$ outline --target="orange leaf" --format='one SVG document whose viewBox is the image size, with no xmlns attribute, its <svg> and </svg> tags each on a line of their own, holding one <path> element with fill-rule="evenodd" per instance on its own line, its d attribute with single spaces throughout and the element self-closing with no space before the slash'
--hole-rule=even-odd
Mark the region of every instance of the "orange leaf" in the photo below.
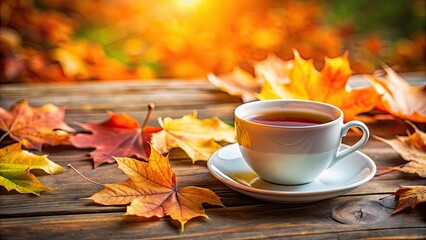
<svg viewBox="0 0 426 240">
<path fill-rule="evenodd" d="M 125 172 L 129 177 L 127 181 L 111 184 L 105 184 L 105 188 L 89 198 L 97 203 L 105 205 L 124 205 L 131 204 L 127 208 L 126 215 L 136 215 L 146 218 L 150 218 L 170 216 L 171 218 L 180 222 L 183 232 L 185 223 L 191 219 L 197 217 L 207 217 L 201 203 L 208 203 L 213 205 L 224 206 L 216 194 L 208 189 L 190 186 L 178 189 L 177 187 L 175 174 L 171 168 L 168 158 L 163 156 L 152 147 L 148 163 L 139 161 L 131 158 L 119 157 L 115 158 L 118 164 L 118 168 Z"/>
<path fill-rule="evenodd" d="M 397 136 L 395 139 L 389 140 L 376 136 L 373 137 L 384 142 L 388 144 L 396 151 L 400 154 L 402 158 L 409 162 L 401 166 L 395 167 L 391 167 L 390 170 L 398 170 L 407 173 L 416 173 L 420 176 L 424 178 L 426 177 L 426 134 L 417 128 L 415 125 L 410 123 L 410 125 L 414 128 L 415 132 L 407 137 Z"/>
<path fill-rule="evenodd" d="M 379 98 L 378 94 L 372 87 L 356 89 L 350 89 L 348 82 L 352 72 L 349 65 L 348 54 L 346 53 L 340 57 L 334 58 L 325 58 L 325 64 L 323 69 L 319 72 L 316 70 L 312 60 L 305 60 L 301 58 L 298 52 L 294 49 L 294 55 L 293 66 L 287 71 L 290 81 L 288 84 L 269 83 L 264 85 L 261 93 L 257 96 L 261 99 L 275 99 L 280 98 L 287 99 L 298 99 L 318 101 L 328 103 L 337 106 L 344 112 L 346 121 L 353 119 L 358 114 L 372 110 L 375 106 Z"/>
<path fill-rule="evenodd" d="M 0 107 L 0 129 L 9 133 L 11 138 L 17 141 L 23 141 L 23 145 L 27 148 L 41 150 L 42 144 L 54 145 L 69 144 L 69 134 L 63 131 L 57 130 L 59 129 L 71 132 L 75 131 L 64 122 L 65 109 L 61 107 L 57 107 L 52 104 L 46 104 L 36 108 L 30 107 L 27 100 L 21 100 L 11 107 L 10 112 Z"/>
<path fill-rule="evenodd" d="M 393 70 L 389 66 L 384 68 L 387 74 L 386 78 L 369 77 L 370 81 L 376 89 L 379 94 L 381 94 L 381 104 L 378 105 L 378 108 L 400 118 L 416 122 L 426 122 L 426 87 L 412 86 Z"/>
<path fill-rule="evenodd" d="M 280 99 L 297 99 L 317 101 L 328 103 L 336 106 L 343 110 L 346 122 L 361 113 L 373 110 L 379 100 L 379 96 L 374 87 L 351 89 L 348 84 L 352 71 L 349 64 L 348 53 L 336 58 L 325 58 L 325 63 L 323 69 L 319 72 L 315 67 L 312 60 L 304 60 L 295 49 L 294 51 L 294 59 L 289 61 L 284 61 L 277 57 L 270 55 L 265 60 L 254 63 L 256 77 L 252 77 L 249 73 L 245 73 L 245 77 L 240 77 L 244 74 L 235 74 L 235 72 L 231 75 L 216 76 L 210 75 L 209 78 L 211 82 L 223 90 L 228 92 L 233 95 L 242 96 L 245 101 L 245 94 L 249 93 L 256 96 L 259 100 Z M 254 82 L 254 87 L 249 88 L 244 86 Z M 260 94 L 256 89 L 260 87 L 261 89 Z M 239 68 L 239 72 L 243 71 Z"/>
<path fill-rule="evenodd" d="M 398 204 L 397 209 L 393 212 L 396 213 L 406 208 L 411 206 L 413 208 L 418 204 L 424 202 L 426 202 L 426 186 L 401 186 L 394 194 L 398 200 Z"/>
</svg>

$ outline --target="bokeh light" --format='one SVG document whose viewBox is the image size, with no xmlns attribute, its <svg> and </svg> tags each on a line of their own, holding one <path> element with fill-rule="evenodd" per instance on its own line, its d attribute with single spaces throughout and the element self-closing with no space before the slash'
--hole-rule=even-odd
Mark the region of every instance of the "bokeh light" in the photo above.
<svg viewBox="0 0 426 240">
<path fill-rule="evenodd" d="M 381 0 L 372 2 L 363 0 L 340 1 L 336 0 L 318 1 L 252 0 L 95 0 L 88 1 L 82 0 L 5 0 L 1 3 L 1 83 L 95 80 L 173 78 L 205 78 L 209 72 L 217 74 L 229 72 L 236 66 L 250 68 L 253 61 L 260 60 L 273 53 L 285 60 L 292 58 L 292 49 L 297 48 L 303 58 L 313 58 L 317 67 L 321 67 L 324 56 L 335 57 L 349 50 L 351 65 L 355 73 L 371 73 L 385 63 L 400 71 L 425 71 L 425 0 Z"/>
</svg>

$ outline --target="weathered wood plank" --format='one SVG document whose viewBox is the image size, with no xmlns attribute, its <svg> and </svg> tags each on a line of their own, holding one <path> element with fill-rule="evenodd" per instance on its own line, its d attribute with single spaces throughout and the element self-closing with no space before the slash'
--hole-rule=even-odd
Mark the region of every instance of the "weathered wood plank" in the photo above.
<svg viewBox="0 0 426 240">
<path fill-rule="evenodd" d="M 394 172 L 374 178 L 362 186 L 342 196 L 308 204 L 277 204 L 260 201 L 235 192 L 224 185 L 210 175 L 205 162 L 198 162 L 194 166 L 182 150 L 176 149 L 171 152 L 170 157 L 172 166 L 176 174 L 179 188 L 190 185 L 209 188 L 219 195 L 226 207 L 205 206 L 211 220 L 197 219 L 188 223 L 184 233 L 180 233 L 175 222 L 168 218 L 158 221 L 142 221 L 138 218 L 124 216 L 125 206 L 101 206 L 84 199 L 102 188 L 88 183 L 69 169 L 57 175 L 45 175 L 38 177 L 42 182 L 57 189 L 42 193 L 40 197 L 8 191 L 0 187 L 0 239 L 7 239 L 64 239 L 156 238 L 214 239 L 227 238 L 278 238 L 289 237 L 293 239 L 306 238 L 312 239 L 335 238 L 402 238 L 407 239 L 421 237 L 426 238 L 425 204 L 418 205 L 415 210 L 407 209 L 395 215 L 388 214 L 384 221 L 371 225 L 346 225 L 335 222 L 330 216 L 331 209 L 349 200 L 371 200 L 375 201 L 394 192 L 401 185 L 425 185 L 425 180 L 416 175 Z M 230 96 L 220 91 L 205 80 L 187 82 L 171 80 L 173 81 L 131 81 L 98 83 L 94 82 L 67 85 L 49 84 L 23 85 L 1 85 L 0 94 L 0 106 L 8 108 L 21 98 L 28 98 L 33 106 L 49 103 L 67 106 L 65 119 L 68 123 L 106 120 L 106 110 L 128 114 L 142 122 L 146 113 L 145 106 L 150 102 L 156 103 L 156 108 L 148 124 L 158 126 L 157 117 L 177 117 L 197 111 L 200 118 L 208 118 L 218 116 L 229 123 L 233 122 L 233 109 L 242 102 L 239 98 Z M 71 163 L 88 177 L 102 183 L 109 183 L 126 180 L 126 175 L 117 169 L 117 164 L 103 165 L 96 169 L 92 169 L 92 163 L 87 158 L 88 149 L 77 149 L 70 147 L 46 147 L 42 153 L 50 153 L 49 158 L 63 166 Z M 397 166 L 405 162 L 390 146 L 375 139 L 371 138 L 361 151 L 371 157 L 379 167 Z M 396 135 L 406 135 L 407 124 L 398 119 L 392 119 L 376 121 L 368 117 L 368 113 L 363 117 L 367 122 L 372 134 L 392 138 Z M 358 140 L 357 134 L 350 132 L 343 142 L 350 145 Z M 5 146 L 13 141 L 6 139 L 0 145 Z M 357 80 L 353 83 L 358 86 L 365 84 Z M 426 125 L 419 123 L 419 128 L 424 130 Z"/>
<path fill-rule="evenodd" d="M 129 110 L 142 110 L 146 108 L 147 104 L 152 103 L 156 104 L 158 106 L 166 106 L 171 107 L 176 106 L 199 105 L 226 102 L 232 102 L 236 103 L 242 101 L 239 99 L 220 92 L 210 94 L 200 93 L 184 93 L 158 93 L 136 94 L 117 95 L 97 96 L 94 98 L 91 94 L 71 96 L 69 95 L 56 96 L 50 96 L 49 94 L 35 98 L 27 97 L 28 100 L 31 106 L 40 106 L 47 103 L 51 103 L 60 106 L 67 106 L 69 111 L 74 111 L 77 109 L 97 111 L 114 110 L 118 109 Z M 7 109 L 19 100 L 26 97 L 18 97 L 20 98 L 9 98 L 1 101 L 1 106 Z"/>
<path fill-rule="evenodd" d="M 15 192 L 5 193 L 4 188 L 0 197 L 0 214 L 6 216 L 48 214 L 81 213 L 116 211 L 122 211 L 123 207 L 108 206 L 100 207 L 93 204 L 89 201 L 81 200 L 81 198 L 85 198 L 90 196 L 102 188 L 87 182 L 69 169 L 57 175 L 47 175 L 39 177 L 42 182 L 48 186 L 57 188 L 56 190 L 42 193 L 40 197 L 35 197 L 28 195 L 19 194 Z M 198 162 L 194 166 L 181 149 L 172 150 L 170 157 L 172 166 L 176 174 L 179 187 L 194 185 L 194 186 L 205 187 L 215 191 L 222 199 L 226 206 L 247 205 L 254 204 L 258 201 L 235 192 L 224 185 L 210 175 L 206 166 L 205 162 Z M 58 151 L 51 147 L 47 152 L 52 151 L 50 155 L 50 159 L 65 167 L 69 163 L 76 167 L 86 176 L 96 181 L 103 183 L 110 183 L 122 181 L 127 179 L 126 175 L 117 169 L 117 164 L 111 164 L 103 165 L 93 170 L 92 163 L 88 160 L 82 161 L 88 152 L 87 150 L 78 150 L 71 148 L 66 148 Z M 386 175 L 373 178 L 370 182 L 346 194 L 348 196 L 358 195 L 379 194 L 383 197 L 396 191 L 400 185 L 421 185 L 426 181 L 413 174 L 405 174 L 398 172 L 394 172 Z M 372 153 L 372 158 L 382 159 L 383 153 Z M 393 158 L 389 163 L 394 162 Z M 58 202 L 60 206 L 57 207 Z M 389 151 L 393 150 L 388 148 Z"/>
<path fill-rule="evenodd" d="M 231 96 L 215 88 L 208 82 L 182 82 L 166 81 L 163 83 L 159 82 L 155 82 L 149 85 L 150 82 L 128 82 L 133 84 L 127 85 L 127 82 L 123 84 L 117 83 L 112 83 L 107 85 L 91 83 L 79 85 L 67 85 L 63 86 L 53 85 L 24 85 L 12 86 L 6 85 L 2 86 L 0 102 L 1 107 L 8 108 L 17 101 L 24 98 L 28 99 L 31 105 L 38 106 L 46 103 L 50 103 L 61 106 L 66 106 L 71 110 L 78 108 L 89 110 L 114 110 L 118 108 L 140 110 L 142 110 L 148 103 L 153 102 L 158 105 L 167 105 L 175 106 L 182 105 L 227 102 L 242 102 L 239 98 Z"/>
<path fill-rule="evenodd" d="M 124 239 L 137 238 L 153 238 L 157 239 L 166 238 L 183 238 L 187 239 L 196 238 L 210 239 L 223 238 L 299 237 L 324 236 L 349 236 L 353 237 L 362 236 L 410 236 L 425 236 L 426 223 L 423 218 L 426 211 L 425 206 L 419 206 L 416 211 L 409 210 L 391 216 L 391 209 L 382 208 L 386 217 L 375 224 L 365 225 L 349 225 L 338 223 L 329 216 L 333 207 L 344 203 L 346 199 L 336 198 L 329 202 L 320 202 L 313 204 L 307 204 L 295 206 L 287 206 L 280 204 L 265 204 L 239 207 L 213 208 L 207 210 L 210 219 L 196 219 L 189 222 L 186 226 L 185 232 L 181 233 L 175 222 L 167 218 L 159 221 L 143 221 L 137 217 L 125 216 L 121 213 L 78 214 L 72 215 L 40 216 L 36 217 L 0 219 L 0 229 L 2 239 L 51 239 L 62 238 L 85 239 L 109 239 L 113 236 Z M 351 198 L 357 200 L 375 199 L 375 196 Z"/>
<path fill-rule="evenodd" d="M 24 215 L 33 216 L 39 214 L 62 214 L 119 211 L 123 211 L 124 207 L 109 206 L 99 207 L 88 201 L 80 200 L 97 192 L 100 188 L 85 181 L 69 169 L 57 175 L 47 175 L 39 177 L 42 182 L 48 186 L 57 188 L 56 190 L 42 193 L 41 197 L 35 197 L 14 192 L 8 193 L 2 188 L 0 196 L 0 213 L 4 216 L 19 216 Z M 222 184 L 208 173 L 205 162 L 199 162 L 193 165 L 184 152 L 180 148 L 171 151 L 170 157 L 172 166 L 176 174 L 179 187 L 192 185 L 209 188 L 217 193 L 223 199 L 225 206 L 250 205 L 259 201 L 235 192 Z M 68 163 L 72 164 L 88 177 L 102 183 L 110 183 L 124 180 L 128 177 L 118 169 L 116 164 L 109 164 L 93 169 L 91 160 L 87 158 L 88 149 L 77 149 L 70 147 L 51 147 L 45 149 L 44 154 L 48 153 L 50 159 L 65 167 Z M 376 177 L 366 184 L 346 194 L 347 196 L 375 194 L 388 195 L 398 189 L 402 185 L 423 185 L 426 181 L 413 174 L 406 174 L 399 172 L 394 172 L 382 176 Z M 368 144 L 361 150 L 370 156 L 378 166 L 396 166 L 404 162 L 398 154 L 386 144 L 376 140 L 370 140 Z"/>
<path fill-rule="evenodd" d="M 158 126 L 158 117 L 163 117 L 179 118 L 187 114 L 190 114 L 196 112 L 199 118 L 210 118 L 214 116 L 218 117 L 224 121 L 233 122 L 233 111 L 240 103 L 226 103 L 222 104 L 211 104 L 189 105 L 170 107 L 157 106 L 152 113 L 150 120 L 147 124 L 154 126 Z M 103 111 L 79 110 L 75 111 L 66 109 L 65 122 L 70 123 L 75 121 L 85 123 L 92 121 L 104 121 L 108 118 L 107 110 Z M 139 110 L 128 110 L 121 107 L 117 109 L 108 110 L 117 113 L 124 113 L 129 115 L 142 123 L 146 115 L 146 104 Z"/>
</svg>

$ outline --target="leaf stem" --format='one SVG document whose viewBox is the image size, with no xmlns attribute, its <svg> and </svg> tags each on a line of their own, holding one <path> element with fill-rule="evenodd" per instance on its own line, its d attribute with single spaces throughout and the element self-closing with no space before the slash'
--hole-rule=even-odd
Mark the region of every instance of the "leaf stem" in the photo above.
<svg viewBox="0 0 426 240">
<path fill-rule="evenodd" d="M 0 138 L 0 142 L 7 136 L 12 132 L 9 130 L 3 134 Z"/>
<path fill-rule="evenodd" d="M 14 121 L 10 127 L 0 138 L 0 142 L 7 136 L 11 134 L 14 129 L 15 129 L 22 117 L 23 113 L 23 109 L 21 106 L 18 110 L 18 112 L 16 116 Z M 5 125 L 6 127 L 6 124 Z"/>
<path fill-rule="evenodd" d="M 100 183 L 90 179 L 85 176 L 81 173 L 75 168 L 70 164 L 68 164 L 67 167 L 70 168 L 84 179 L 96 185 L 103 186 L 104 186 L 104 185 Z"/>
<path fill-rule="evenodd" d="M 143 129 L 147 124 L 150 118 L 152 112 L 155 108 L 155 104 L 153 103 L 149 103 L 147 106 L 147 113 L 145 117 L 145 119 L 142 125 L 141 129 Z"/>
</svg>

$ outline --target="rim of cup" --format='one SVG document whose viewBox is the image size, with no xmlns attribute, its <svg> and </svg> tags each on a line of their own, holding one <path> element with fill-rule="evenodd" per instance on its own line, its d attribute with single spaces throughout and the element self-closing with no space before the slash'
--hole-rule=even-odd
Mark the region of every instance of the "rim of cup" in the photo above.
<svg viewBox="0 0 426 240">
<path fill-rule="evenodd" d="M 342 110 L 335 106 L 330 104 L 317 101 L 308 100 L 280 99 L 273 100 L 259 100 L 241 104 L 235 108 L 234 112 L 234 116 L 245 123 L 257 126 L 263 126 L 273 128 L 299 129 L 316 128 L 326 127 L 333 124 L 338 121 L 339 121 L 343 118 L 343 114 Z M 337 113 L 336 116 L 332 117 L 332 120 L 327 122 L 314 125 L 306 126 L 282 126 L 272 125 L 254 122 L 246 119 L 245 118 L 251 114 L 243 114 L 242 112 L 244 108 L 250 107 L 250 105 L 254 105 L 272 103 L 276 103 L 276 102 L 280 103 L 281 102 L 305 103 L 324 107 L 331 108 Z M 267 108 L 266 110 L 257 112 L 257 113 L 264 112 L 268 112 Z M 329 116 L 331 114 L 323 114 Z M 300 112 L 304 112 L 302 109 Z M 282 110 L 286 109 L 279 109 Z"/>
</svg>

